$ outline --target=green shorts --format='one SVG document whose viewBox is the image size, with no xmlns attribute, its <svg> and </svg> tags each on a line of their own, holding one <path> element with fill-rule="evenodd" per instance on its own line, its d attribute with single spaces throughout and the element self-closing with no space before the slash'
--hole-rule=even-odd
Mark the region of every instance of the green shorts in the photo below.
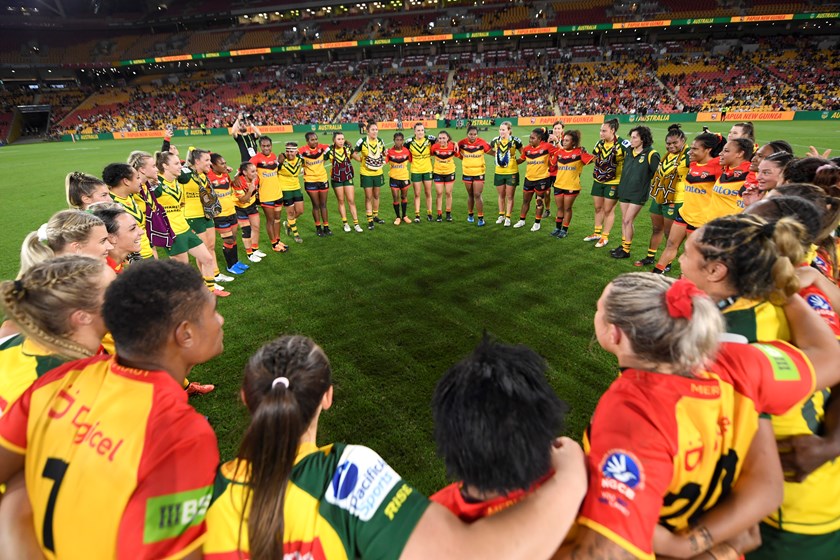
<svg viewBox="0 0 840 560">
<path fill-rule="evenodd" d="M 506 185 L 516 187 L 519 185 L 519 172 L 514 174 L 505 175 L 497 174 L 494 175 L 494 186 L 498 187 Z"/>
<path fill-rule="evenodd" d="M 837 560 L 840 549 L 840 530 L 820 535 L 809 535 L 787 532 L 774 528 L 764 523 L 759 523 L 762 545 L 759 549 L 746 555 L 747 560 L 769 560 L 795 558 L 801 558 L 809 560 Z"/>
<path fill-rule="evenodd" d="M 331 181 L 331 185 L 333 189 L 334 188 L 349 186 L 353 187 L 353 182 L 354 181 L 351 180 L 347 181 Z"/>
<path fill-rule="evenodd" d="M 647 202 L 649 195 L 649 188 L 646 186 L 639 189 L 630 189 L 626 188 L 622 189 L 619 185 L 617 198 L 622 203 L 628 203 L 638 205 L 643 205 Z"/>
<path fill-rule="evenodd" d="M 282 192 L 283 196 L 282 200 L 284 206 L 292 206 L 296 202 L 303 202 L 303 194 L 300 188 L 295 190 L 285 191 Z"/>
<path fill-rule="evenodd" d="M 199 234 L 203 233 L 209 229 L 213 230 L 214 226 L 214 220 L 203 217 L 201 218 L 188 218 L 187 221 L 190 227 L 195 233 Z"/>
<path fill-rule="evenodd" d="M 411 173 L 411 181 L 414 183 L 425 181 L 432 181 L 432 172 L 427 172 L 425 173 Z"/>
<path fill-rule="evenodd" d="M 601 183 L 597 181 L 593 181 L 593 187 L 592 185 L 591 195 L 595 197 L 601 197 L 616 200 L 618 199 L 618 192 L 617 194 L 618 184 L 608 185 Z"/>
<path fill-rule="evenodd" d="M 669 204 L 665 203 L 661 204 L 657 203 L 655 199 L 651 199 L 650 212 L 652 214 L 659 215 L 668 220 L 673 220 L 678 216 L 678 212 L 682 205 L 682 203 Z"/>
<path fill-rule="evenodd" d="M 193 230 L 188 230 L 185 232 L 176 236 L 171 247 L 166 249 L 168 255 L 171 256 L 179 255 L 187 252 L 191 249 L 199 246 L 203 243 Z"/>
<path fill-rule="evenodd" d="M 384 183 L 384 175 L 379 175 L 373 176 L 361 175 L 361 188 L 380 188 Z"/>
</svg>

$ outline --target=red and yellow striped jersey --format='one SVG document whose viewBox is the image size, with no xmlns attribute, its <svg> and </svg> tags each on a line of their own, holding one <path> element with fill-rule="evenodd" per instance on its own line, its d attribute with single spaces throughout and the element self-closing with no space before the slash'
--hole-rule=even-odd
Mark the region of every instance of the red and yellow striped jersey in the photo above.
<svg viewBox="0 0 840 560">
<path fill-rule="evenodd" d="M 654 528 L 658 523 L 674 531 L 684 529 L 727 496 L 738 476 L 758 426 L 759 413 L 781 414 L 798 405 L 813 392 L 815 381 L 813 369 L 804 354 L 786 343 L 779 341 L 761 344 L 723 343 L 714 364 L 694 378 L 626 369 L 600 399 L 584 439 L 589 486 L 578 521 L 639 558 L 654 558 L 652 548 Z"/>
<path fill-rule="evenodd" d="M 526 167 L 525 172 L 525 178 L 530 181 L 534 181 L 549 178 L 549 160 L 552 155 L 558 152 L 558 149 L 547 142 L 541 142 L 538 146 L 534 147 L 529 144 L 523 148 L 522 153 Z"/>
<path fill-rule="evenodd" d="M 755 174 L 750 171 L 750 161 L 745 161 L 740 166 L 733 168 L 726 167 L 719 176 L 712 189 L 712 194 L 708 201 L 707 212 L 707 222 L 719 217 L 743 212 L 744 206 L 741 196 L 741 189 L 749 176 Z"/>
<path fill-rule="evenodd" d="M 240 202 L 239 197 L 248 192 L 249 188 L 247 180 L 243 175 L 236 175 L 232 181 L 232 187 L 234 191 L 234 203 L 235 207 L 246 208 L 250 206 L 256 202 L 256 194 L 252 194 L 245 202 Z M 259 176 L 256 179 L 257 185 L 259 182 Z"/>
<path fill-rule="evenodd" d="M 300 445 L 286 490 L 284 505 L 284 555 L 288 558 L 310 558 L 314 560 L 344 560 L 351 558 L 397 559 L 413 530 L 428 506 L 429 501 L 410 486 L 375 452 L 363 446 L 335 444 L 319 448 L 312 444 Z M 220 477 L 222 492 L 215 500 L 207 515 L 208 538 L 203 548 L 205 560 L 237 560 L 248 557 L 247 515 L 242 523 L 244 500 L 248 491 L 245 465 L 232 460 L 221 467 Z"/>
<path fill-rule="evenodd" d="M 304 182 L 327 182 L 328 178 L 325 165 L 325 161 L 330 152 L 330 146 L 323 144 L 318 144 L 315 148 L 311 148 L 308 144 L 303 146 L 299 150 L 299 156 L 303 161 L 303 170 Z"/>
<path fill-rule="evenodd" d="M 463 139 L 458 142 L 459 150 L 459 156 L 462 160 L 462 175 L 469 177 L 480 176 L 486 174 L 486 167 L 485 154 L 490 152 L 491 148 L 489 144 L 481 138 L 477 138 L 475 143 L 470 143 L 469 139 Z"/>
<path fill-rule="evenodd" d="M 712 189 L 723 171 L 718 156 L 704 164 L 690 163 L 689 171 L 685 178 L 685 184 L 683 205 L 680 209 L 680 215 L 687 224 L 696 227 L 700 227 L 709 221 L 707 209 L 712 193 Z"/>
<path fill-rule="evenodd" d="M 221 210 L 218 217 L 226 217 L 235 214 L 235 195 L 231 183 L 231 179 L 228 173 L 224 173 L 219 175 L 211 171 L 207 173 L 207 178 L 221 205 Z"/>
<path fill-rule="evenodd" d="M 391 148 L 387 149 L 385 153 L 385 162 L 389 164 L 389 177 L 396 180 L 409 180 L 409 170 L 408 165 L 411 160 L 411 152 L 405 146 L 401 149 Z"/>
<path fill-rule="evenodd" d="M 280 180 L 278 174 L 279 165 L 277 155 L 272 152 L 268 157 L 260 153 L 250 159 L 250 162 L 256 166 L 259 179 L 259 194 L 261 202 L 273 202 L 282 198 L 282 192 Z"/>
<path fill-rule="evenodd" d="M 593 161 L 594 157 L 586 152 L 583 148 L 579 147 L 569 151 L 561 148 L 555 153 L 557 171 L 554 186 L 556 188 L 571 191 L 579 191 L 581 188 L 580 177 L 582 173 L 583 167 Z"/>
<path fill-rule="evenodd" d="M 211 499 L 213 483 L 219 459 L 215 436 L 207 421 L 188 404 L 185 390 L 167 372 L 132 369 L 119 365 L 117 357 L 101 356 L 67 363 L 39 378 L 0 419 L 0 446 L 25 456 L 26 489 L 32 506 L 37 538 L 45 555 L 51 559 L 113 558 L 134 560 L 182 557 L 201 545 L 205 532 L 204 518 Z"/>
<path fill-rule="evenodd" d="M 441 175 L 455 174 L 455 158 L 456 154 L 455 147 L 455 143 L 451 141 L 444 145 L 436 142 L 430 147 L 430 153 L 434 158 L 433 173 Z"/>
</svg>

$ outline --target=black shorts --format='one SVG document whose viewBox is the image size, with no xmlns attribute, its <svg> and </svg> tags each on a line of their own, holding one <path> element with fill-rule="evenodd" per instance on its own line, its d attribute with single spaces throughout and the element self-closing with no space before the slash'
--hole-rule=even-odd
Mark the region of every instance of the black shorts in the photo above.
<svg viewBox="0 0 840 560">
<path fill-rule="evenodd" d="M 308 192 L 314 192 L 327 191 L 329 187 L 327 182 L 304 182 L 304 189 Z"/>
<path fill-rule="evenodd" d="M 433 173 L 433 181 L 436 183 L 451 183 L 455 181 L 455 174 L 453 173 L 441 175 L 442 174 Z"/>
<path fill-rule="evenodd" d="M 256 202 L 244 208 L 236 206 L 235 210 L 236 216 L 238 220 L 243 221 L 248 221 L 250 215 L 258 214 L 257 204 Z"/>
<path fill-rule="evenodd" d="M 538 193 L 543 193 L 547 191 L 548 187 L 548 178 L 533 181 L 525 179 L 523 187 L 523 192 L 529 192 L 534 191 Z"/>
<path fill-rule="evenodd" d="M 677 209 L 676 215 L 674 219 L 675 224 L 685 225 L 687 233 L 695 232 L 701 226 L 694 226 L 686 222 L 682 217 Z"/>
<path fill-rule="evenodd" d="M 238 221 L 237 220 L 236 213 L 228 216 L 218 216 L 213 219 L 215 228 L 216 230 L 225 231 L 229 230 L 237 225 Z"/>
<path fill-rule="evenodd" d="M 576 196 L 580 194 L 580 190 L 570 190 L 562 189 L 554 187 L 553 192 L 554 196 Z"/>
<path fill-rule="evenodd" d="M 463 178 L 463 182 L 466 182 L 485 181 L 485 175 L 483 174 L 481 175 L 476 175 L 472 176 L 464 175 Z"/>
<path fill-rule="evenodd" d="M 389 178 L 390 189 L 406 189 L 411 185 L 411 181 L 406 179 L 406 180 L 399 179 Z"/>
</svg>

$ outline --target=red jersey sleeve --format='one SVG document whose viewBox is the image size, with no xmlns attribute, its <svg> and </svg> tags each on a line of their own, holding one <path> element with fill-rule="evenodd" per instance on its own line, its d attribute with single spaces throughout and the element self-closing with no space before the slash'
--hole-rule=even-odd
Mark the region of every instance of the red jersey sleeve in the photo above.
<svg viewBox="0 0 840 560">
<path fill-rule="evenodd" d="M 18 400 L 13 403 L 9 409 L 0 416 L 0 446 L 15 453 L 21 454 L 25 454 L 27 446 L 27 428 L 33 385 L 28 388 L 21 396 Z"/>
<path fill-rule="evenodd" d="M 755 402 L 758 412 L 774 415 L 781 415 L 800 404 L 814 393 L 816 386 L 816 378 L 812 365 L 804 353 L 787 342 L 773 341 L 744 345 L 736 343 L 724 343 L 724 351 L 728 357 L 738 362 L 735 367 L 748 374 L 749 380 L 754 384 Z"/>
<path fill-rule="evenodd" d="M 588 165 L 594 159 L 594 155 L 590 154 L 586 151 L 581 149 L 579 149 L 580 158 L 584 165 Z"/>
<path fill-rule="evenodd" d="M 649 410 L 649 406 L 635 400 L 629 392 L 608 391 L 599 403 L 587 434 L 587 450 L 586 462 L 588 473 L 589 487 L 580 511 L 578 522 L 603 536 L 639 558 L 652 558 L 653 535 L 665 494 L 673 476 L 673 455 L 656 424 L 665 422 L 664 418 L 657 420 L 655 411 Z"/>
<path fill-rule="evenodd" d="M 162 415 L 157 427 L 147 432 L 146 443 L 149 449 L 145 450 L 138 474 L 138 485 L 125 510 L 120 526 L 117 544 L 117 559 L 141 559 L 166 558 L 191 552 L 202 544 L 206 530 L 205 516 L 211 500 L 213 485 L 219 461 L 216 438 L 208 422 L 185 403 L 174 403 L 174 407 L 179 413 Z M 161 403 L 162 408 L 173 403 Z"/>
</svg>

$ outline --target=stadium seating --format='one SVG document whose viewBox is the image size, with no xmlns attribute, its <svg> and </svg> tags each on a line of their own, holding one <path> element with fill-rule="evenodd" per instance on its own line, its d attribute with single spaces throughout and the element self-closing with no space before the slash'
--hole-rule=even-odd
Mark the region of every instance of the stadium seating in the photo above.
<svg viewBox="0 0 840 560">
<path fill-rule="evenodd" d="M 463 70 L 456 72 L 454 78 L 454 86 L 449 96 L 448 118 L 539 116 L 554 114 L 554 110 L 548 94 L 548 80 L 539 70 L 523 67 L 501 67 L 503 68 Z"/>
<path fill-rule="evenodd" d="M 404 119 L 430 119 L 441 113 L 445 90 L 441 85 L 446 81 L 446 73 L 442 71 L 408 70 L 403 72 L 386 72 L 370 77 L 356 98 L 341 114 L 342 119 L 349 122 L 373 120 L 377 121 L 394 120 L 400 117 Z"/>
</svg>

